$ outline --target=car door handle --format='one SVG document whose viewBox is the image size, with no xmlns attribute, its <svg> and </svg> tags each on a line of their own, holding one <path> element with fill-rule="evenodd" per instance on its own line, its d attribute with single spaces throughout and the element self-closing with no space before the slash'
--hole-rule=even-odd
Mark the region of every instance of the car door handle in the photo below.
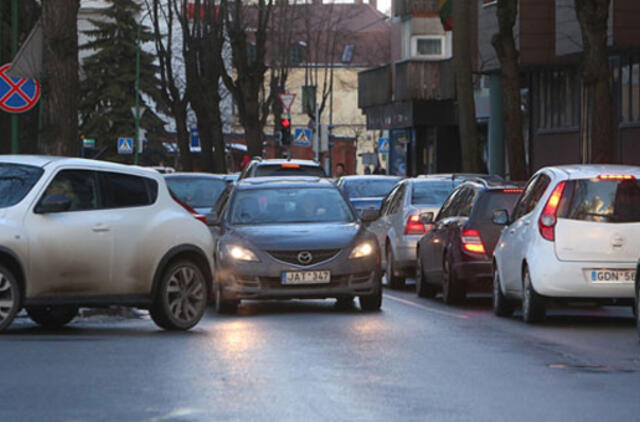
<svg viewBox="0 0 640 422">
<path fill-rule="evenodd" d="M 97 232 L 108 232 L 110 229 L 110 227 L 104 224 L 97 224 L 92 227 L 92 231 Z"/>
<path fill-rule="evenodd" d="M 523 224 L 526 225 L 530 225 L 530 220 L 523 220 Z"/>
</svg>

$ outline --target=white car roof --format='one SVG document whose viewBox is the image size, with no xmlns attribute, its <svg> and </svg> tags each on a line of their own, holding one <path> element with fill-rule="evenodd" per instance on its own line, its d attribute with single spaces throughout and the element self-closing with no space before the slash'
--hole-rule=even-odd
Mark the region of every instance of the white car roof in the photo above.
<svg viewBox="0 0 640 422">
<path fill-rule="evenodd" d="M 546 168 L 549 169 L 561 172 L 564 174 L 565 178 L 569 180 L 576 179 L 592 178 L 602 174 L 611 175 L 632 175 L 640 179 L 640 167 L 636 166 L 624 165 L 585 164 L 577 164 L 575 165 L 567 165 L 548 167 Z"/>
<path fill-rule="evenodd" d="M 160 176 L 155 178 L 161 179 L 162 175 L 154 170 L 138 166 L 127 165 L 105 161 L 77 158 L 53 156 L 35 155 L 0 155 L 0 163 L 6 163 L 30 165 L 44 168 L 49 165 L 54 164 L 57 166 L 76 166 L 80 167 L 85 166 L 107 170 L 118 171 L 147 176 Z"/>
</svg>

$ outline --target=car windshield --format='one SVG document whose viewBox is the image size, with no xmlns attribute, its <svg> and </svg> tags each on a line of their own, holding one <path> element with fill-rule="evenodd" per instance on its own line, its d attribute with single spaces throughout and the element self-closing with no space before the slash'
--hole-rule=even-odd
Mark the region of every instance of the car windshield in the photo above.
<svg viewBox="0 0 640 422">
<path fill-rule="evenodd" d="M 250 189 L 238 191 L 233 200 L 230 222 L 235 225 L 294 224 L 299 223 L 342 223 L 353 222 L 355 218 L 350 208 L 338 190 L 334 188 L 269 188 L 265 189 Z"/>
<path fill-rule="evenodd" d="M 398 178 L 365 178 L 367 179 L 350 180 L 346 180 L 343 185 L 343 189 L 346 195 L 350 198 L 381 198 L 386 196 L 400 179 Z"/>
<path fill-rule="evenodd" d="M 299 176 L 326 177 L 326 175 L 321 167 L 317 166 L 298 165 L 298 164 L 293 163 L 291 164 L 277 164 L 261 165 L 256 169 L 255 176 L 257 177 L 280 176 Z"/>
<path fill-rule="evenodd" d="M 576 220 L 599 222 L 619 223 L 640 222 L 640 180 L 601 180 L 596 178 L 571 181 L 567 182 L 560 206 L 559 215 L 565 218 Z"/>
<path fill-rule="evenodd" d="M 226 189 L 227 184 L 224 180 L 204 177 L 168 177 L 166 180 L 171 191 L 181 200 L 193 208 L 211 208 L 215 204 L 222 193 Z"/>
<path fill-rule="evenodd" d="M 413 183 L 412 192 L 412 204 L 417 205 L 441 205 L 445 200 L 453 189 L 454 187 L 451 181 L 418 181 Z"/>
<path fill-rule="evenodd" d="M 42 175 L 43 169 L 38 167 L 16 164 L 0 163 L 0 208 L 4 208 L 12 206 L 21 201 L 30 191 Z"/>
</svg>

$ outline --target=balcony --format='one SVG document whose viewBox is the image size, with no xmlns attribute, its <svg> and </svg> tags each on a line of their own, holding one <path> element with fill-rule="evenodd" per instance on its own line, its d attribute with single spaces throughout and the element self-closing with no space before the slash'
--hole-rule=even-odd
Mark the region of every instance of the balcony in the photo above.
<svg viewBox="0 0 640 422">
<path fill-rule="evenodd" d="M 439 0 L 395 0 L 392 2 L 393 16 L 438 16 L 439 12 Z"/>
<path fill-rule="evenodd" d="M 455 98 L 454 78 L 451 60 L 439 61 L 427 61 L 409 60 L 360 72 L 358 76 L 358 108 L 364 108 L 388 104 L 393 102 L 424 101 L 430 100 L 435 101 L 446 100 Z"/>
</svg>

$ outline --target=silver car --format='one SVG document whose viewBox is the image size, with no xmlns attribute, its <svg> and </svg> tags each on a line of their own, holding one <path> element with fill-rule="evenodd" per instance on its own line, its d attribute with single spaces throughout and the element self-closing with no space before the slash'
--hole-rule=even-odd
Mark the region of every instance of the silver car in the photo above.
<svg viewBox="0 0 640 422">
<path fill-rule="evenodd" d="M 402 288 L 405 284 L 405 277 L 414 277 L 416 262 L 416 246 L 418 241 L 425 233 L 425 226 L 421 221 L 421 213 L 432 212 L 435 216 L 442 204 L 449 194 L 462 180 L 455 180 L 450 177 L 439 177 L 435 176 L 407 179 L 397 184 L 382 202 L 380 217 L 369 226 L 369 230 L 375 233 L 380 249 L 383 253 L 385 270 L 389 286 L 393 288 Z"/>
</svg>

